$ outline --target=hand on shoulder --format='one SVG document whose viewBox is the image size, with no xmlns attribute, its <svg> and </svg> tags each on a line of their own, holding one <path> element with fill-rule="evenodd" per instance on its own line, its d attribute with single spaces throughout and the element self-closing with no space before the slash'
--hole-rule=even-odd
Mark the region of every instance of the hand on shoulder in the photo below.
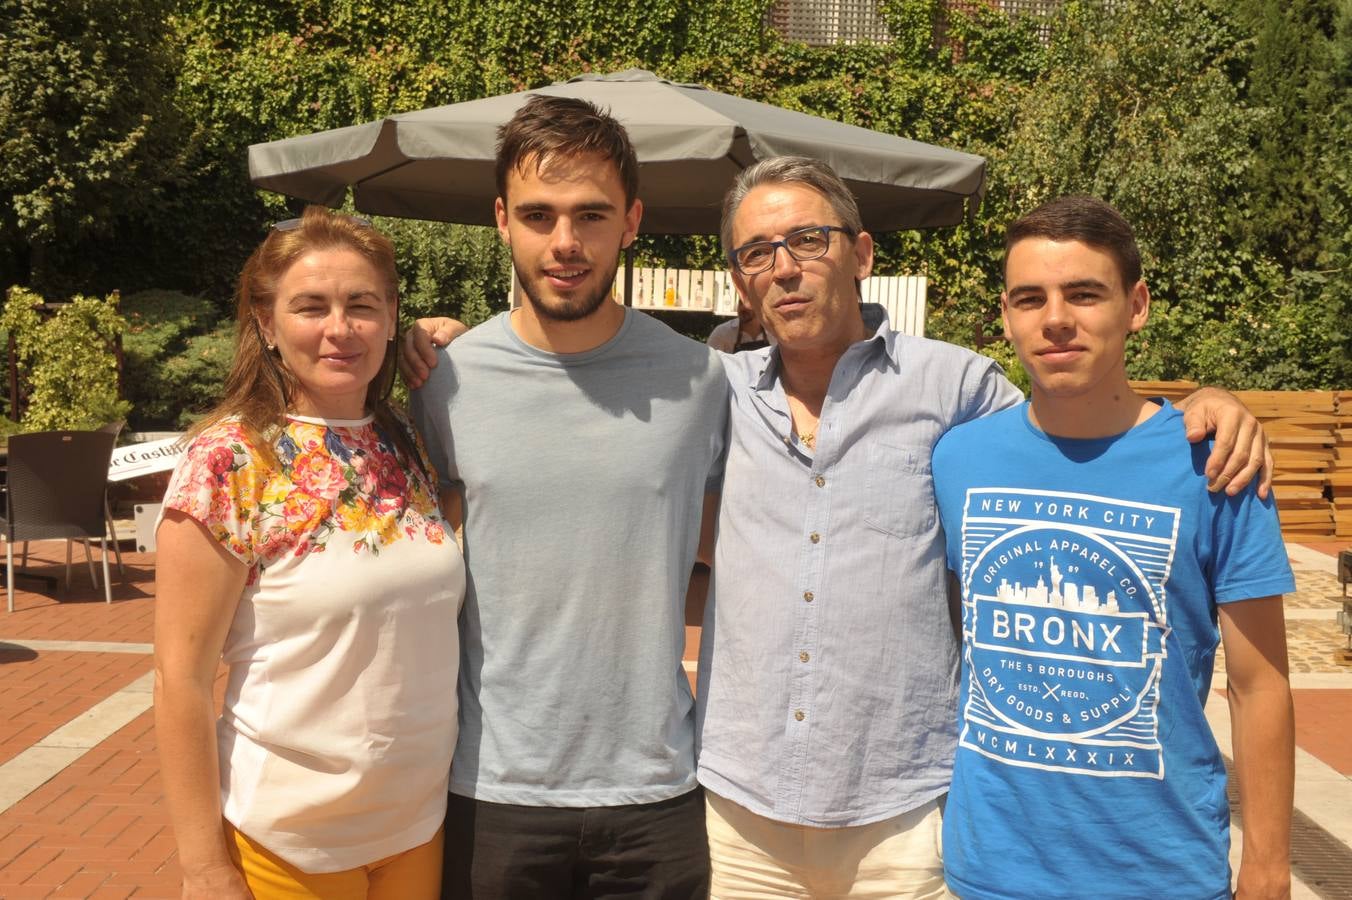
<svg viewBox="0 0 1352 900">
<path fill-rule="evenodd" d="M 399 360 L 400 371 L 410 389 L 417 389 L 427 381 L 431 371 L 437 364 L 437 351 L 470 329 L 464 323 L 449 317 L 418 318 L 402 338 L 403 348 Z"/>
</svg>

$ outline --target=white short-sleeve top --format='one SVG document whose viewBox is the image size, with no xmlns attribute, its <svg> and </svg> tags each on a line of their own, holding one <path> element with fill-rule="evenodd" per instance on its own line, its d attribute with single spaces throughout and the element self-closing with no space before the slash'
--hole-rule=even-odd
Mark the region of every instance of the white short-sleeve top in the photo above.
<svg viewBox="0 0 1352 900">
<path fill-rule="evenodd" d="M 456 618 L 464 595 L 465 573 L 460 552 L 435 503 L 435 478 L 419 443 L 417 463 L 400 461 L 393 442 L 369 418 L 342 421 L 292 417 L 273 443 L 278 465 L 267 464 L 237 422 L 223 421 L 199 435 L 179 462 L 166 496 L 165 508 L 179 510 L 203 524 L 224 547 L 249 567 L 247 582 L 222 652 L 230 673 L 218 739 L 224 817 L 240 831 L 305 872 L 331 872 L 361 866 L 431 840 L 443 820 L 449 767 L 457 734 L 456 681 L 459 655 Z"/>
</svg>

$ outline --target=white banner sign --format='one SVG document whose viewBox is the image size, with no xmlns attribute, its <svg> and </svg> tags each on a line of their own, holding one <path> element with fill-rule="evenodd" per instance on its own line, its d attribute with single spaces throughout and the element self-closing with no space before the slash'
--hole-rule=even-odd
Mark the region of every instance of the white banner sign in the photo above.
<svg viewBox="0 0 1352 900">
<path fill-rule="evenodd" d="M 185 447 L 179 444 L 181 435 L 138 444 L 115 448 L 111 458 L 108 477 L 110 481 L 120 481 L 144 475 L 170 471 L 174 468 Z"/>
</svg>

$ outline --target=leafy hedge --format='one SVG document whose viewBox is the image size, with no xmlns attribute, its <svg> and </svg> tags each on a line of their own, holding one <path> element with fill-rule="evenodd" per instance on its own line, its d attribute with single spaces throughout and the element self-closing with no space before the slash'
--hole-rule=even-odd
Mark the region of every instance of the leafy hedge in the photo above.
<svg viewBox="0 0 1352 900">
<path fill-rule="evenodd" d="M 1040 200 L 1071 190 L 1098 193 L 1120 206 L 1139 228 L 1155 303 L 1151 324 L 1134 345 L 1131 374 L 1251 387 L 1323 387 L 1352 385 L 1352 39 L 1352 6 L 1341 0 L 1068 0 L 1051 23 L 1052 42 L 1040 43 L 1034 20 L 1012 20 L 982 5 L 957 13 L 938 0 L 879 0 L 892 42 L 813 48 L 785 41 L 761 25 L 769 0 L 411 0 L 397 5 L 366 0 L 117 0 L 106 4 L 0 0 L 17 26 L 0 32 L 0 157 L 7 160 L 0 182 L 17 200 L 0 212 L 0 284 L 23 283 L 51 295 L 167 288 L 205 297 L 224 315 L 234 274 L 269 222 L 296 213 L 297 204 L 247 185 L 248 144 L 371 120 L 383 115 L 537 86 L 575 74 L 641 65 L 671 78 L 984 155 L 990 160 L 990 194 L 977 219 L 956 229 L 880 236 L 879 272 L 925 272 L 931 281 L 929 333 L 970 345 L 996 339 L 1004 223 Z M 508 263 L 491 230 L 382 221 L 395 234 L 403 273 L 404 315 L 440 310 L 475 322 L 502 302 Z M 650 238 L 640 252 L 702 267 L 719 260 L 715 241 Z M 205 389 L 206 378 L 185 375 L 184 391 Z"/>
<path fill-rule="evenodd" d="M 27 403 L 16 431 L 91 430 L 125 418 L 131 405 L 119 398 L 117 361 L 113 344 L 126 325 L 118 311 L 118 295 L 114 293 L 104 298 L 76 296 L 49 315 L 38 311 L 44 299 L 29 291 L 16 287 L 7 293 L 0 325 L 15 342 L 18 366 L 28 387 Z"/>
<path fill-rule="evenodd" d="M 220 395 L 233 351 L 234 327 L 230 320 L 218 321 L 217 311 L 208 300 L 176 292 L 153 290 L 131 295 L 123 299 L 122 308 L 127 324 L 123 342 L 125 392 L 134 409 L 130 424 L 135 428 L 148 429 L 158 426 L 185 427 Z"/>
</svg>

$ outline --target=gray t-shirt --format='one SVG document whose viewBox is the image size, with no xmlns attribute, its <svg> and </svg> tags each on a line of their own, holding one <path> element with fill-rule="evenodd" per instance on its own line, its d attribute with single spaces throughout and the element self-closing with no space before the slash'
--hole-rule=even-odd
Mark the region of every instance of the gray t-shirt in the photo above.
<svg viewBox="0 0 1352 900">
<path fill-rule="evenodd" d="M 493 802 L 545 806 L 603 806 L 657 802 L 694 788 L 693 699 L 683 667 L 684 598 L 696 551 L 704 494 L 719 487 L 728 413 L 728 385 L 718 354 L 641 313 L 629 312 L 613 339 L 584 354 L 555 354 L 532 348 L 515 335 L 506 312 L 474 329 L 445 350 L 428 383 L 413 395 L 413 412 L 444 486 L 461 490 L 465 503 L 464 547 L 469 583 L 461 619 L 460 734 L 451 774 L 451 792 Z"/>
</svg>

